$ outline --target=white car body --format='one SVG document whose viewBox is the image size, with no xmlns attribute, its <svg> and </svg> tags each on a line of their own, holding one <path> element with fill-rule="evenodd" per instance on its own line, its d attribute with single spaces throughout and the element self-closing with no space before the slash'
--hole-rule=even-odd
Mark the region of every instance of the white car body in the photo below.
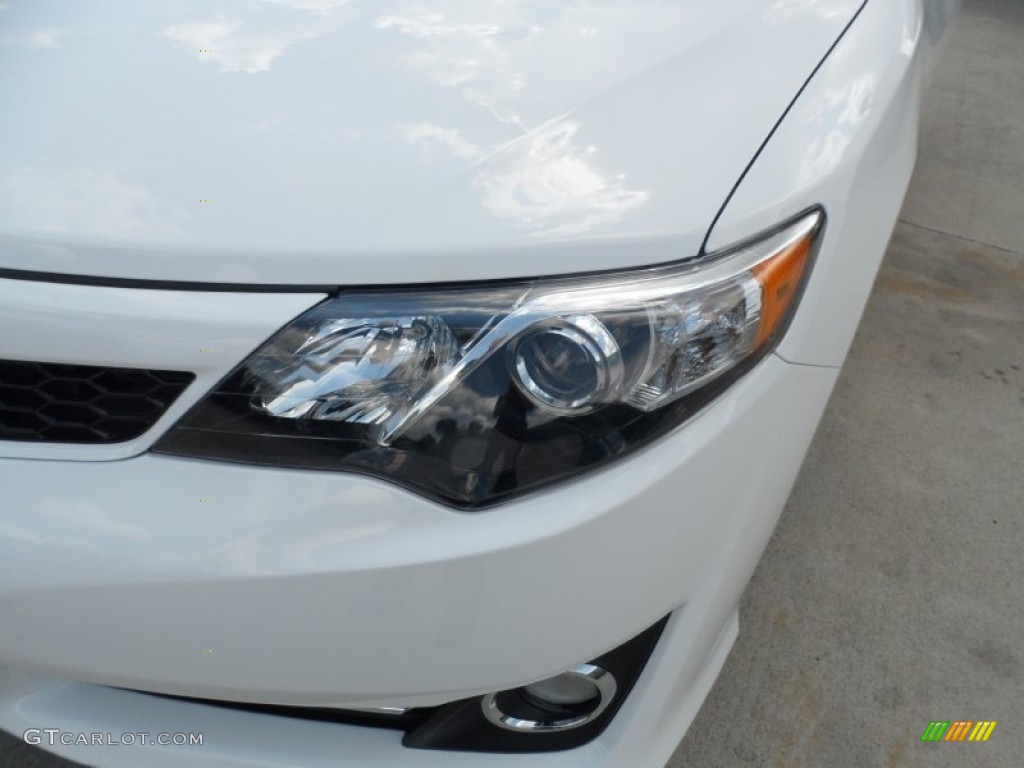
<svg viewBox="0 0 1024 768">
<path fill-rule="evenodd" d="M 196 379 L 143 436 L 119 443 L 88 445 L 0 440 L 0 727 L 15 734 L 46 727 L 69 732 L 203 732 L 204 746 L 40 744 L 70 759 L 98 766 L 649 767 L 663 766 L 696 714 L 737 635 L 737 603 L 781 513 L 855 332 L 913 169 L 923 74 L 955 4 L 946 0 L 664 0 L 576 2 L 270 0 L 242 3 L 14 2 L 0 18 L 0 359 L 189 371 Z M 817 206 L 828 216 L 819 254 L 789 330 L 775 351 L 678 429 L 610 466 L 478 513 L 460 512 L 386 481 L 353 473 L 274 468 L 152 454 L 153 444 L 259 345 L 338 286 L 402 286 L 561 275 L 647 266 L 719 251 Z M 568 752 L 493 754 L 408 749 L 397 731 L 283 717 L 150 695 L 339 709 L 430 707 L 535 682 L 616 649 L 667 615 L 668 622 L 634 689 L 600 736 Z"/>
</svg>

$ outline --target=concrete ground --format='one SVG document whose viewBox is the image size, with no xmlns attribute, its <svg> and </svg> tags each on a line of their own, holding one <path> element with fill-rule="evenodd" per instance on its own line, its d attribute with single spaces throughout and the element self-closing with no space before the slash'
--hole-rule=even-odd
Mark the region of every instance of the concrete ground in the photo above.
<svg viewBox="0 0 1024 768">
<path fill-rule="evenodd" d="M 740 639 L 694 725 L 670 763 L 670 768 L 931 768 L 1020 766 L 1024 743 L 1024 441 L 1024 0 L 965 0 L 926 101 L 919 166 L 899 225 L 844 373 L 779 528 L 743 600 Z M 999 724 L 987 744 L 922 744 L 919 739 L 929 720 L 998 720 Z M 0 768 L 68 768 L 72 766 L 0 733 Z"/>
<path fill-rule="evenodd" d="M 918 169 L 853 349 L 782 520 L 742 602 L 740 637 L 720 678 L 668 768 L 1004 768 L 1024 765 L 1024 195 L 1024 3 L 1019 0 L 965 0 L 925 101 Z M 930 720 L 995 720 L 999 723 L 986 744 L 922 744 L 919 739 Z"/>
</svg>

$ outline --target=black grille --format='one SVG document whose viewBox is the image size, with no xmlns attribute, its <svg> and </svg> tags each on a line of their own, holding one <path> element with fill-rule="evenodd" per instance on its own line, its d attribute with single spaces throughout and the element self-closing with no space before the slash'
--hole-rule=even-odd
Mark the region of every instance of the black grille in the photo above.
<svg viewBox="0 0 1024 768">
<path fill-rule="evenodd" d="M 0 360 L 0 440 L 37 441 L 75 443 L 114 443 L 136 438 L 150 428 L 194 378 L 193 373 Z"/>
</svg>

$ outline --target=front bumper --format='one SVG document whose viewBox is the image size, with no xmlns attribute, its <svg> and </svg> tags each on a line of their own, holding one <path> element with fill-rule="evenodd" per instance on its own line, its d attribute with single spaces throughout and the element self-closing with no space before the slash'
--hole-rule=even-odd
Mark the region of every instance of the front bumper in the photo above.
<svg viewBox="0 0 1024 768">
<path fill-rule="evenodd" d="M 380 481 L 353 475 L 270 469 L 145 455 L 121 461 L 57 462 L 28 459 L 0 459 L 5 511 L 0 529 L 0 726 L 17 734 L 35 726 L 90 731 L 203 731 L 204 747 L 151 746 L 145 764 L 396 766 L 495 764 L 635 766 L 663 765 L 699 706 L 735 636 L 735 608 L 787 497 L 837 375 L 836 369 L 791 365 L 771 356 L 689 423 L 655 445 L 599 473 L 480 514 L 457 513 Z M 103 688 L 109 686 L 215 699 L 349 708 L 432 705 L 542 679 L 615 648 L 671 612 L 673 617 L 637 687 L 606 733 L 587 746 L 567 753 L 518 757 L 428 753 L 401 748 L 399 734 L 224 710 Z M 78 761 L 111 766 L 140 764 L 140 747 L 46 746 Z M 274 733 L 298 749 L 263 748 Z"/>
<path fill-rule="evenodd" d="M 711 687 L 737 635 L 738 623 L 734 612 L 716 638 L 710 653 L 695 666 L 681 651 L 692 644 L 692 626 L 678 619 L 671 621 L 656 652 L 647 665 L 645 675 L 609 728 L 595 741 L 572 751 L 541 754 L 499 755 L 411 750 L 401 746 L 401 733 L 391 730 L 302 721 L 177 701 L 93 685 L 49 679 L 20 670 L 0 668 L 0 726 L 19 737 L 30 729 L 57 728 L 71 740 L 71 734 L 97 734 L 116 745 L 60 745 L 61 734 L 30 733 L 41 747 L 77 762 L 109 768 L 183 768 L 187 766 L 222 768 L 450 768 L 504 767 L 557 768 L 631 767 L 660 768 L 671 754 Z M 158 732 L 202 736 L 202 745 L 154 745 Z"/>
</svg>

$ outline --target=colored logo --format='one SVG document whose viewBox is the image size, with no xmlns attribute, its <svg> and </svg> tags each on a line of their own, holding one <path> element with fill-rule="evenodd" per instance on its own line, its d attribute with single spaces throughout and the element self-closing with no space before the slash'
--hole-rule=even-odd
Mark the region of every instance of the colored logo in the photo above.
<svg viewBox="0 0 1024 768">
<path fill-rule="evenodd" d="M 960 742 L 964 741 L 979 742 L 987 741 L 997 725 L 997 721 L 931 721 L 920 738 L 924 742 L 953 741 Z"/>
</svg>

